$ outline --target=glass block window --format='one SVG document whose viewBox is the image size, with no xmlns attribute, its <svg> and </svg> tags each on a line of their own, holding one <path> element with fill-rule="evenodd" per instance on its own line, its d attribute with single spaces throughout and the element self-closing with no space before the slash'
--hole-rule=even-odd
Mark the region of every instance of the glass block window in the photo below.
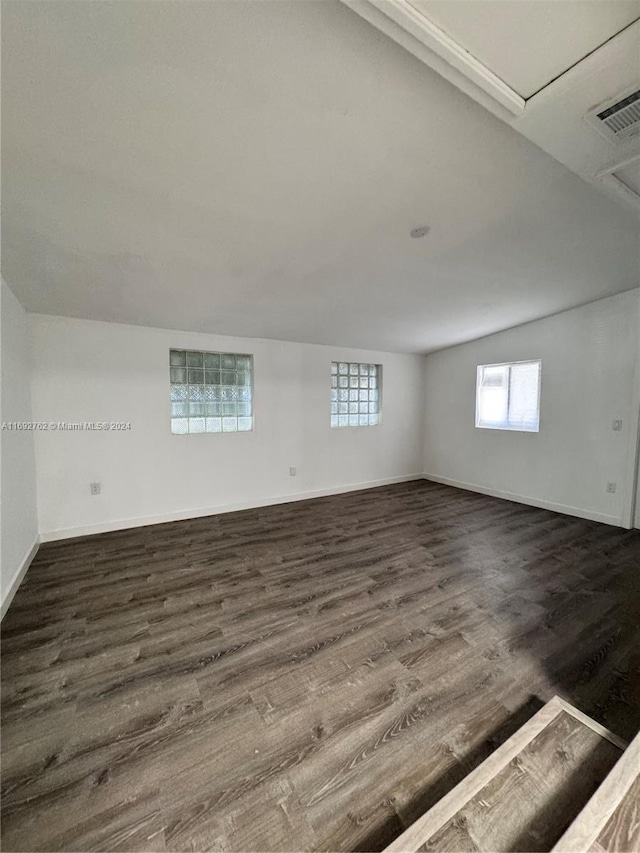
<svg viewBox="0 0 640 853">
<path fill-rule="evenodd" d="M 381 365 L 356 363 L 332 362 L 331 371 L 331 428 L 362 426 L 372 426 L 380 424 Z"/>
<path fill-rule="evenodd" d="M 209 433 L 248 431 L 253 430 L 252 392 L 253 360 L 251 355 L 243 354 L 219 353 L 171 349 L 170 357 L 171 433 L 178 434 Z"/>
</svg>

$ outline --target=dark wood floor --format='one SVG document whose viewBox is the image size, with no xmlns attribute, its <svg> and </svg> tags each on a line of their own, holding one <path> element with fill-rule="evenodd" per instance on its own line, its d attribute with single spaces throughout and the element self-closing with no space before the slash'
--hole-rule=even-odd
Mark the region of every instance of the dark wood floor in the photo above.
<svg viewBox="0 0 640 853">
<path fill-rule="evenodd" d="M 395 837 L 556 693 L 627 739 L 640 728 L 640 534 L 424 482 L 416 482 L 345 495 L 42 545 L 2 625 L 2 841 L 4 850 L 377 850 Z"/>
</svg>

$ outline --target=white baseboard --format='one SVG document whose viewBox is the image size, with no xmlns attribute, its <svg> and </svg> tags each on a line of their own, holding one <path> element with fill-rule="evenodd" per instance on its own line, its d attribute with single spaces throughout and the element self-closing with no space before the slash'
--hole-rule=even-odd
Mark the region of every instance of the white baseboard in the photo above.
<svg viewBox="0 0 640 853">
<path fill-rule="evenodd" d="M 568 505 L 561 504 L 549 501 L 485 487 L 431 474 L 425 473 L 423 479 L 503 499 L 585 519 L 620 527 L 625 526 L 621 517 L 606 514 Z"/>
<path fill-rule="evenodd" d="M 3 619 L 30 565 L 38 550 L 40 542 L 40 537 L 36 537 L 35 541 L 19 565 L 12 579 L 9 583 L 4 594 L 0 608 L 0 620 Z"/>
<path fill-rule="evenodd" d="M 155 516 L 148 516 L 104 522 L 85 526 L 41 532 L 40 537 L 41 543 L 107 532 L 207 516 L 263 507 L 334 495 L 399 483 L 423 479 L 423 474 L 419 474 L 405 475 L 360 483 L 269 498 L 188 510 L 178 511 Z"/>
</svg>

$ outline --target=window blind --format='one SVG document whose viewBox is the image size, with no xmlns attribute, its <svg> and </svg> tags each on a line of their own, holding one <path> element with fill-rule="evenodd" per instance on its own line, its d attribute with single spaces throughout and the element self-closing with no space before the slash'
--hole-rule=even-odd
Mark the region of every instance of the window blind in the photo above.
<svg viewBox="0 0 640 853">
<path fill-rule="evenodd" d="M 484 428 L 539 432 L 539 408 L 541 361 L 533 361 L 494 365 L 479 365 L 477 369 L 476 404 L 476 427 Z"/>
</svg>

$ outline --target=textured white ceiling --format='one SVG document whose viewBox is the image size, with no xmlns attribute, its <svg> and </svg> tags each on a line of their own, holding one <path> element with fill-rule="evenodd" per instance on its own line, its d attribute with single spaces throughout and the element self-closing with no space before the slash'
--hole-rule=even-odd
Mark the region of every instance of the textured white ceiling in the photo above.
<svg viewBox="0 0 640 853">
<path fill-rule="evenodd" d="M 640 196 L 640 161 L 635 161 L 633 163 L 620 168 L 615 171 L 614 175 L 639 196 Z"/>
<path fill-rule="evenodd" d="M 3 5 L 3 276 L 30 311 L 173 328 L 404 351 L 426 351 L 453 344 L 638 286 L 637 234 L 634 218 L 486 111 L 335 0 L 188 3 L 23 1 Z M 429 236 L 412 241 L 410 228 L 430 224 Z"/>
<path fill-rule="evenodd" d="M 528 98 L 627 26 L 640 17 L 640 0 L 409 0 L 410 4 L 425 15 L 523 97 Z"/>
</svg>

